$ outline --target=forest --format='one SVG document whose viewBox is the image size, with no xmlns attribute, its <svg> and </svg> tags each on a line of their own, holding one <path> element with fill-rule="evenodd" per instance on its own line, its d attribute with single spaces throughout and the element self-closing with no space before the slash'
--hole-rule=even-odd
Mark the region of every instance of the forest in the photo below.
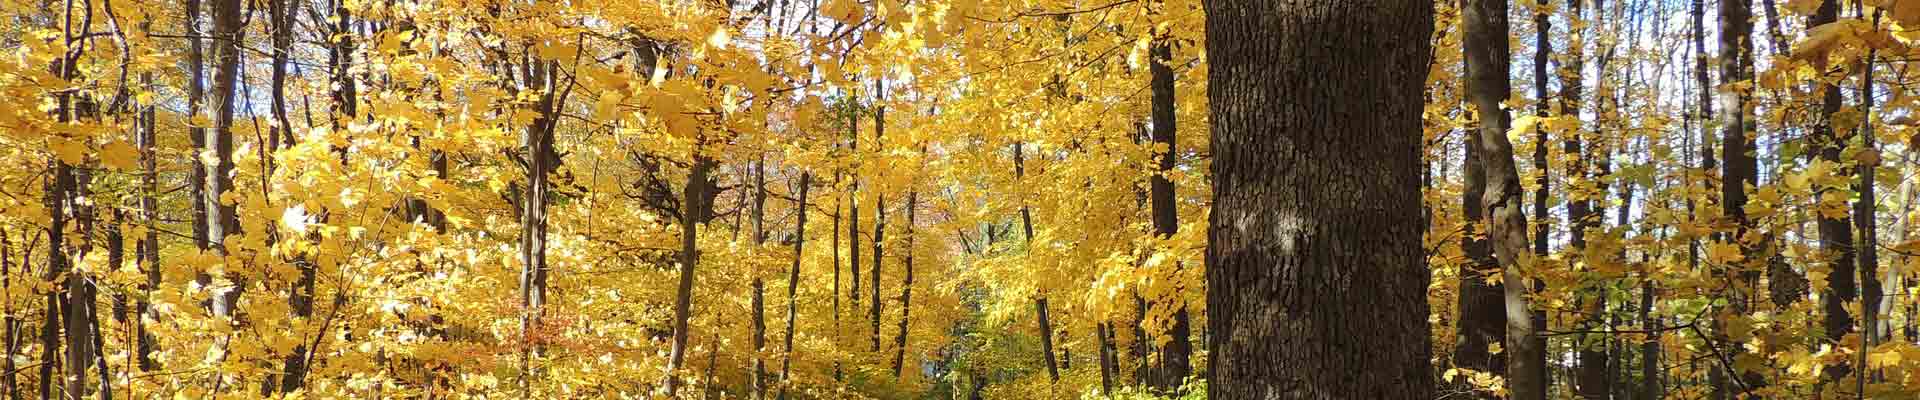
<svg viewBox="0 0 1920 400">
<path fill-rule="evenodd" d="M 582 399 L 1914 399 L 1920 390 L 1920 94 L 1920 0 L 0 0 L 0 259 L 0 400 L 265 398 Z"/>
</svg>

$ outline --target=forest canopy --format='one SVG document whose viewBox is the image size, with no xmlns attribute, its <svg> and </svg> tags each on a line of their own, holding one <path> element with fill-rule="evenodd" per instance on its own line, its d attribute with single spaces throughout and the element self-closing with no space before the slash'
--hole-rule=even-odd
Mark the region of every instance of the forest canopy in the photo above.
<svg viewBox="0 0 1920 400">
<path fill-rule="evenodd" d="M 1909 398 L 1920 396 L 1919 241 L 1920 130 L 1909 62 L 1920 56 L 1917 0 L 1020 0 L 0 0 L 0 213 L 0 398 L 966 398 L 970 399 L 1381 398 Z"/>
</svg>

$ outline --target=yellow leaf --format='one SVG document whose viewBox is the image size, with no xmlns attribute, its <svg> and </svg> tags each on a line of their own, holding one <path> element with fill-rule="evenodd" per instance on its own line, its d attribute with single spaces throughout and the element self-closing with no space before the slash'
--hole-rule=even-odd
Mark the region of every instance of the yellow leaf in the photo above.
<svg viewBox="0 0 1920 400">
<path fill-rule="evenodd" d="M 53 137 L 48 140 L 48 148 L 63 162 L 70 165 L 78 165 L 84 162 L 87 148 L 83 143 L 76 141 L 58 137 Z"/>
<path fill-rule="evenodd" d="M 104 145 L 100 153 L 101 161 L 109 167 L 117 169 L 132 169 L 136 167 L 138 156 L 138 151 L 136 148 L 124 141 L 115 141 Z"/>
</svg>

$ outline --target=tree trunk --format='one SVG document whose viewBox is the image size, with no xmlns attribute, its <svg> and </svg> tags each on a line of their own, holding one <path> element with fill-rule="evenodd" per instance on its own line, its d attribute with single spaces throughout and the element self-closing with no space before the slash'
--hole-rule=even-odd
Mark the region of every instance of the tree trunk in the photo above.
<svg viewBox="0 0 1920 400">
<path fill-rule="evenodd" d="M 1853 319 L 1846 307 L 1858 298 L 1855 270 L 1856 266 L 1851 218 L 1845 212 L 1833 217 L 1823 212 L 1816 212 L 1820 248 L 1832 261 L 1828 266 L 1831 270 L 1822 300 L 1825 313 L 1824 324 L 1827 342 L 1837 343 L 1854 328 Z M 1841 153 L 1846 144 L 1843 139 L 1836 136 L 1832 125 L 1831 116 L 1843 107 L 1842 94 L 1836 86 L 1829 84 L 1818 84 L 1822 99 L 1819 115 L 1815 116 L 1816 123 L 1809 136 L 1812 152 L 1821 162 L 1842 163 Z M 1835 22 L 1840 8 L 1836 0 L 1822 0 L 1816 12 L 1806 20 L 1810 27 Z M 1837 381 L 1850 373 L 1852 366 L 1844 361 L 1825 366 L 1822 383 Z M 1840 195 L 1836 193 L 1823 193 L 1823 197 Z"/>
<path fill-rule="evenodd" d="M 875 219 L 872 244 L 872 263 L 869 274 L 871 280 L 870 317 L 870 335 L 871 345 L 870 351 L 877 352 L 881 351 L 881 318 L 884 303 L 881 298 L 881 284 L 883 261 L 883 243 L 886 224 L 886 205 L 883 192 L 875 190 Z M 886 151 L 881 142 L 885 132 L 885 92 L 884 79 L 875 78 L 876 93 L 874 122 L 876 131 L 875 150 Z"/>
<path fill-rule="evenodd" d="M 905 211 L 907 220 L 906 231 L 906 239 L 903 264 L 905 276 L 903 282 L 901 300 L 902 313 L 898 326 L 898 333 L 894 339 L 896 348 L 892 362 L 892 368 L 896 378 L 901 377 L 906 349 L 906 342 L 910 319 L 912 288 L 914 281 L 914 226 L 916 222 L 915 211 L 918 205 L 917 192 L 909 192 Z"/>
<path fill-rule="evenodd" d="M 1750 95 L 1746 93 L 1721 91 L 1720 98 L 1724 111 L 1720 125 L 1723 144 L 1721 152 L 1722 166 L 1721 204 L 1723 216 L 1737 228 L 1723 239 L 1740 247 L 1743 259 L 1725 267 L 1730 275 L 1730 314 L 1723 318 L 1745 318 L 1754 294 L 1749 293 L 1758 279 L 1758 266 L 1765 262 L 1760 243 L 1748 243 L 1747 233 L 1756 227 L 1743 210 L 1748 200 L 1745 187 L 1758 185 L 1754 138 L 1748 134 L 1755 131 Z M 1752 28 L 1750 3 L 1742 1 L 1722 1 L 1720 9 L 1720 56 L 1722 79 L 1727 82 L 1740 82 L 1752 79 L 1753 63 L 1751 40 Z M 1728 372 L 1736 377 L 1742 393 L 1749 393 L 1764 385 L 1764 376 L 1754 371 Z M 1720 347 L 1738 353 L 1746 347 L 1737 338 Z"/>
<path fill-rule="evenodd" d="M 241 0 L 215 0 L 212 8 L 214 55 L 215 68 L 210 96 L 213 104 L 213 129 L 207 132 L 206 143 L 215 156 L 215 163 L 207 168 L 208 183 L 204 199 L 209 215 L 206 224 L 210 248 L 219 256 L 227 256 L 226 237 L 241 234 L 235 207 L 222 200 L 224 194 L 236 190 L 233 186 L 234 112 L 241 99 L 236 93 L 239 73 L 240 42 L 244 33 L 241 20 L 243 11 Z M 227 287 L 215 286 L 216 298 L 213 302 L 213 315 L 230 319 L 234 317 L 234 308 L 238 298 L 245 285 L 238 265 L 229 268 Z"/>
<path fill-rule="evenodd" d="M 0 300 L 0 305 L 4 306 L 4 332 L 4 337 L 0 339 L 5 341 L 6 357 L 0 357 L 0 368 L 5 368 L 0 373 L 0 391 L 3 391 L 7 400 L 19 400 L 18 370 L 14 356 L 19 354 L 18 338 L 16 330 L 20 322 L 14 314 L 12 296 Z M 0 292 L 11 293 L 11 285 L 13 269 L 12 244 L 5 231 L 0 229 Z"/>
<path fill-rule="evenodd" d="M 1283 2 L 1212 0 L 1206 2 L 1214 189 L 1207 251 L 1209 399 L 1297 398 L 1432 398 L 1427 292 L 1429 278 L 1422 249 L 1419 181 L 1422 93 L 1430 59 L 1433 6 L 1416 2 L 1336 0 Z M 1365 76 L 1369 79 L 1323 79 L 1335 75 Z"/>
<path fill-rule="evenodd" d="M 1163 29 L 1156 29 L 1150 42 L 1151 108 L 1151 139 L 1156 147 L 1165 146 L 1166 152 L 1157 155 L 1155 171 L 1150 180 L 1150 201 L 1154 232 L 1157 237 L 1166 238 L 1177 233 L 1178 225 L 1175 186 L 1167 176 L 1175 167 L 1178 153 L 1174 75 L 1171 65 L 1171 34 Z M 1192 348 L 1190 337 L 1190 320 L 1184 298 L 1184 287 L 1173 291 L 1174 312 L 1172 324 L 1164 332 L 1169 339 L 1166 345 L 1159 348 L 1159 365 L 1151 375 L 1149 388 L 1159 393 L 1170 394 L 1179 390 L 1183 380 L 1193 372 L 1190 363 Z"/>
<path fill-rule="evenodd" d="M 1050 379 L 1056 383 L 1059 379 L 1059 372 L 1055 357 L 1052 326 L 1049 315 L 1048 300 L 1044 293 L 1037 293 L 1034 299 L 1038 329 L 1037 333 L 1041 340 L 1042 358 L 1049 374 Z M 1025 203 L 1024 198 L 1019 209 L 1024 235 L 1028 253 L 1032 251 L 1034 233 L 1030 208 Z M 1014 142 L 1013 153 L 1016 180 L 1024 180 L 1024 142 Z"/>
<path fill-rule="evenodd" d="M 1100 363 L 1101 395 L 1111 397 L 1113 394 L 1113 377 L 1116 367 L 1112 338 L 1109 334 L 1109 324 L 1105 322 L 1096 323 L 1096 334 L 1100 349 Z"/>
<path fill-rule="evenodd" d="M 797 311 L 796 291 L 799 284 L 801 262 L 806 238 L 807 211 L 809 190 L 812 183 L 810 172 L 803 172 L 800 178 L 800 188 L 796 205 L 796 222 L 793 260 L 789 273 L 787 317 L 785 330 L 783 356 L 780 377 L 780 386 L 777 398 L 783 400 L 787 398 L 786 392 L 791 384 L 790 376 Z M 837 296 L 829 296 L 834 298 L 837 306 Z"/>
<path fill-rule="evenodd" d="M 1464 7 L 1464 52 L 1467 63 L 1467 98 L 1480 113 L 1478 152 L 1486 175 L 1487 186 L 1480 205 L 1489 219 L 1488 233 L 1496 259 L 1503 271 L 1503 303 L 1506 309 L 1508 366 L 1512 399 L 1536 400 L 1544 397 L 1545 366 L 1540 364 L 1544 350 L 1537 338 L 1539 327 L 1535 326 L 1530 309 L 1523 269 L 1532 268 L 1533 260 L 1524 212 L 1521 208 L 1521 189 L 1515 164 L 1513 147 L 1506 136 L 1510 123 L 1506 110 L 1502 106 L 1510 93 L 1507 5 L 1506 0 L 1470 0 Z"/>
<path fill-rule="evenodd" d="M 682 245 L 680 257 L 679 276 L 674 308 L 673 328 L 674 332 L 665 385 L 669 397 L 675 395 L 679 382 L 675 375 L 684 361 L 689 331 L 688 323 L 695 270 L 699 257 L 697 244 L 698 226 L 704 222 L 709 214 L 706 192 L 709 185 L 708 174 L 714 163 L 707 156 L 699 154 L 695 148 L 682 203 L 681 213 Z"/>
<path fill-rule="evenodd" d="M 1485 173 L 1479 152 L 1472 150 L 1480 147 L 1481 136 L 1470 132 L 1466 137 L 1467 150 L 1464 154 L 1463 169 L 1465 173 L 1462 209 L 1464 217 L 1460 244 L 1467 259 L 1459 278 L 1457 336 L 1453 356 L 1455 367 L 1492 373 L 1503 377 L 1507 375 L 1507 356 L 1490 353 L 1490 345 L 1506 343 L 1506 317 L 1502 300 L 1503 286 L 1498 281 L 1488 282 L 1497 267 L 1491 246 L 1486 237 L 1474 231 L 1486 222 L 1484 209 L 1479 207 L 1485 191 Z M 1454 384 L 1464 389 L 1470 386 L 1462 374 Z M 1477 393 L 1480 398 L 1489 400 L 1496 397 L 1492 392 Z"/>
<path fill-rule="evenodd" d="M 767 387 L 765 361 L 761 355 L 765 350 L 766 342 L 765 338 L 766 324 L 765 316 L 764 281 L 756 268 L 751 284 L 751 306 L 752 310 L 751 329 L 751 344 L 754 350 L 753 361 L 753 375 L 750 382 L 753 390 L 752 398 L 756 400 L 764 399 Z M 759 251 L 766 241 L 765 220 L 765 203 L 766 193 L 764 156 L 754 163 L 752 174 L 753 186 L 751 216 L 755 251 Z"/>
<path fill-rule="evenodd" d="M 1861 159 L 1854 168 L 1857 196 L 1853 211 L 1854 229 L 1858 230 L 1857 257 L 1862 294 L 1861 321 L 1863 344 L 1859 354 L 1863 361 L 1866 353 L 1877 344 L 1882 334 L 1882 327 L 1879 320 L 1882 309 L 1883 294 L 1878 273 L 1877 207 L 1875 171 L 1879 161 L 1871 110 L 1876 106 L 1873 94 L 1873 75 L 1877 50 L 1869 50 L 1861 78 L 1861 85 L 1858 97 L 1862 103 L 1861 114 L 1868 117 L 1863 119 L 1855 132 L 1862 140 L 1862 153 L 1870 155 Z M 1856 374 L 1855 393 L 1865 393 L 1865 382 L 1868 370 Z M 1878 10 L 1872 23 L 1878 27 Z M 1862 368 L 1871 368 L 1870 364 L 1862 362 Z"/>
<path fill-rule="evenodd" d="M 190 165 L 189 182 L 192 210 L 192 238 L 196 247 L 201 250 L 209 249 L 210 241 L 207 231 L 208 217 L 206 198 L 207 174 L 204 163 L 199 155 L 206 149 L 206 128 L 204 122 L 192 120 L 202 116 L 205 91 L 205 65 L 202 35 L 195 34 L 188 37 L 187 72 L 189 76 L 187 94 L 188 99 L 189 135 L 192 148 L 186 154 Z M 201 15 L 205 8 L 199 0 L 185 0 L 185 11 L 184 32 L 204 32 L 200 27 Z M 201 270 L 195 277 L 203 287 L 211 283 L 210 276 Z"/>
<path fill-rule="evenodd" d="M 158 221 L 160 217 L 158 208 L 159 178 L 157 152 L 156 104 L 142 104 L 143 110 L 137 124 L 136 140 L 140 153 L 139 162 L 143 172 L 140 178 L 141 195 L 139 201 L 141 223 L 145 229 L 145 235 L 137 239 L 136 254 L 139 270 L 143 272 L 146 281 L 140 287 L 140 297 L 136 301 L 134 310 L 138 317 L 134 318 L 134 330 L 137 341 L 136 349 L 139 371 L 148 372 L 159 368 L 158 361 L 151 356 L 155 350 L 155 336 L 147 330 L 146 321 L 151 311 L 151 292 L 160 285 L 162 276 L 159 261 Z M 143 73 L 141 79 L 143 86 L 151 86 L 153 82 L 152 72 Z M 10 344 L 12 339 L 10 333 L 6 339 Z M 10 320 L 6 325 L 11 330 L 12 324 Z M 12 388 L 12 383 L 8 382 L 7 387 Z M 143 29 L 149 27 L 143 22 Z"/>
</svg>

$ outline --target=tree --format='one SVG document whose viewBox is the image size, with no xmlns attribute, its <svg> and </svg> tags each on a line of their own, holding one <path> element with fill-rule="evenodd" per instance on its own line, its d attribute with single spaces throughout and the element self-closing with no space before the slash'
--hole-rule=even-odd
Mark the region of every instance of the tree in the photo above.
<svg viewBox="0 0 1920 400">
<path fill-rule="evenodd" d="M 1431 6 L 1417 2 L 1323 1 L 1277 3 L 1223 0 L 1206 2 L 1209 108 L 1212 112 L 1214 203 L 1206 252 L 1209 320 L 1209 398 L 1428 398 L 1433 394 L 1424 292 L 1429 280 L 1421 255 L 1418 159 L 1422 85 L 1430 58 Z M 1324 80 L 1337 73 L 1371 77 L 1367 79 Z"/>
<path fill-rule="evenodd" d="M 1485 173 L 1486 187 L 1479 205 L 1489 218 L 1488 233 L 1495 258 L 1502 270 L 1503 301 L 1506 312 L 1509 384 L 1513 399 L 1544 399 L 1545 366 L 1537 364 L 1545 350 L 1536 339 L 1541 327 L 1534 326 L 1524 272 L 1534 266 L 1524 213 L 1521 209 L 1521 192 L 1512 146 L 1506 135 L 1511 123 L 1503 104 L 1509 95 L 1508 69 L 1510 54 L 1505 39 L 1508 35 L 1507 0 L 1476 0 L 1466 2 L 1463 8 L 1464 35 L 1462 41 L 1467 72 L 1466 95 L 1469 102 L 1479 114 L 1478 146 L 1470 150 L 1478 153 Z"/>
<path fill-rule="evenodd" d="M 1166 151 L 1155 158 L 1155 173 L 1150 179 L 1150 199 L 1154 236 L 1171 237 L 1179 228 L 1178 215 L 1173 183 L 1166 175 L 1174 169 L 1177 157 L 1174 73 L 1172 69 L 1172 47 L 1170 33 L 1158 28 L 1151 35 L 1149 68 L 1152 97 L 1151 112 L 1152 122 L 1151 139 L 1155 146 L 1165 146 Z M 1158 355 L 1159 367 L 1150 377 L 1149 386 L 1163 393 L 1170 393 L 1178 389 L 1185 377 L 1191 374 L 1190 318 L 1182 297 L 1176 294 L 1172 323 L 1164 333 L 1169 339 Z"/>
</svg>

